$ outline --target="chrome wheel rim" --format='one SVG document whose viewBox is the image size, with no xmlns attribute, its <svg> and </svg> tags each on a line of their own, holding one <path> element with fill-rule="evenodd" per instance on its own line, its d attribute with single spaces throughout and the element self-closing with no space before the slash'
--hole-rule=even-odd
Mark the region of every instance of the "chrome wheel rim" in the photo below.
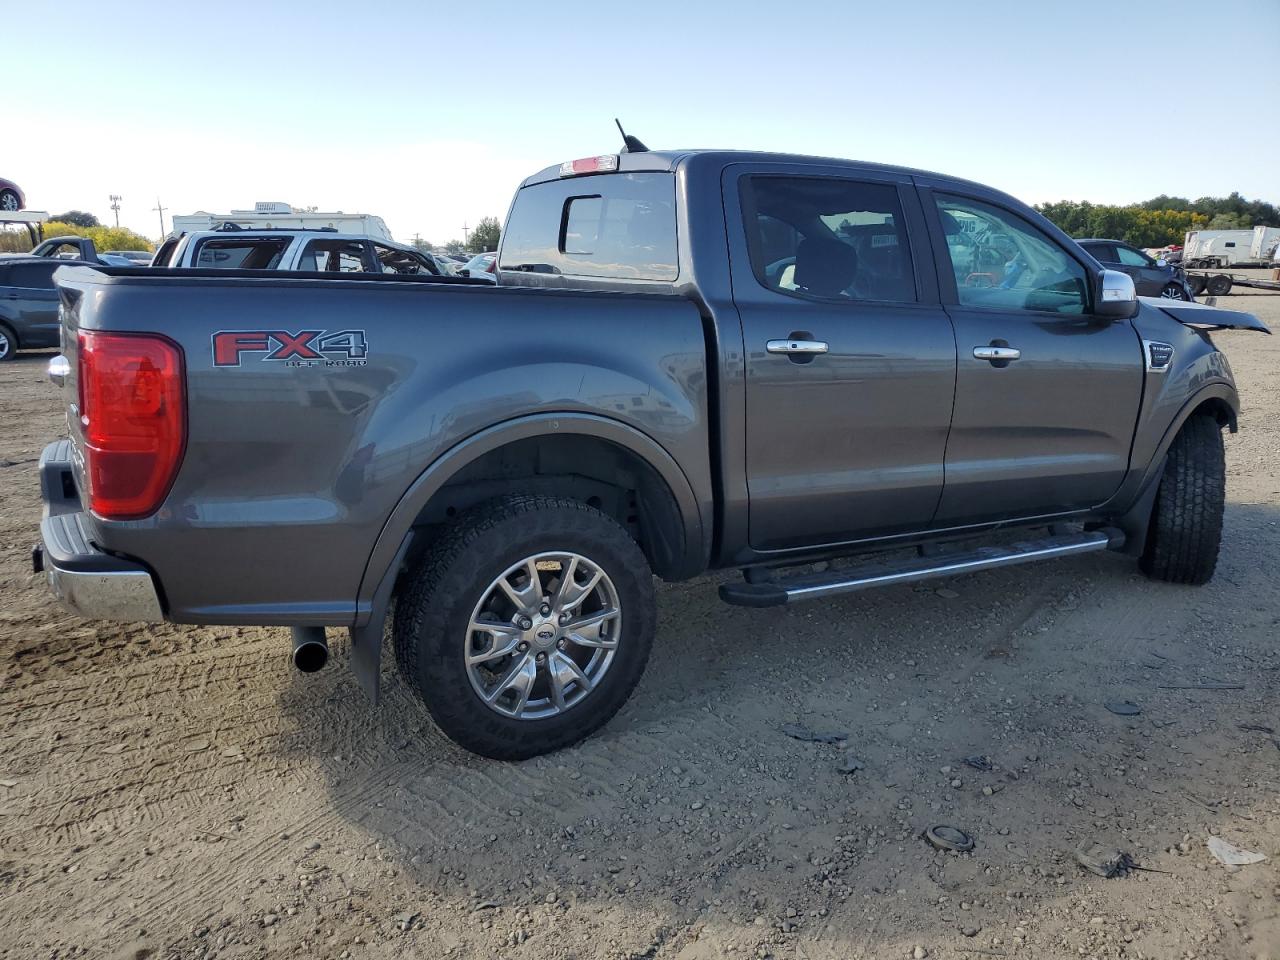
<svg viewBox="0 0 1280 960">
<path fill-rule="evenodd" d="M 613 662 L 621 632 L 622 614 L 617 590 L 603 569 L 586 557 L 572 552 L 557 551 L 535 554 L 514 564 L 491 582 L 472 611 L 464 640 L 463 658 L 473 690 L 489 708 L 506 717 L 521 720 L 537 720 L 559 715 L 579 705 L 597 688 Z"/>
<path fill-rule="evenodd" d="M 11 342 L 6 332 L 0 331 L 0 359 L 4 359 L 8 357 L 11 349 Z"/>
<path fill-rule="evenodd" d="M 1183 293 L 1175 287 L 1171 286 L 1166 286 L 1161 292 L 1161 297 L 1170 299 L 1183 300 Z"/>
<path fill-rule="evenodd" d="M 19 208 L 16 194 L 6 191 L 0 198 L 0 209 L 7 211 L 17 211 Z"/>
</svg>

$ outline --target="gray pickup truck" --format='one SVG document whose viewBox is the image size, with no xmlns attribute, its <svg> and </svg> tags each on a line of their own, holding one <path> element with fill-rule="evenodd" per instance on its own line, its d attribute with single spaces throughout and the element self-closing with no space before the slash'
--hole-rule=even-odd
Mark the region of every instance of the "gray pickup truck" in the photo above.
<svg viewBox="0 0 1280 960">
<path fill-rule="evenodd" d="M 46 511 L 34 560 L 62 601 L 87 617 L 293 627 L 295 665 L 317 670 L 329 655 L 324 627 L 347 628 L 354 676 L 376 700 L 386 623 L 400 671 L 442 729 L 462 746 L 494 758 L 523 758 L 571 744 L 605 724 L 638 684 L 657 625 L 653 576 L 680 581 L 720 567 L 744 572 L 719 588 L 725 602 L 760 607 L 1090 551 L 1126 551 L 1155 579 L 1200 585 L 1214 573 L 1224 504 L 1223 428 L 1236 429 L 1238 398 L 1228 363 L 1206 331 L 1226 327 L 1266 330 L 1250 315 L 1168 300 L 1138 300 L 1130 277 L 1108 271 L 1027 205 L 974 183 L 906 169 L 780 154 L 634 151 L 553 165 L 520 185 L 506 222 L 497 286 L 454 278 L 75 267 L 59 272 L 64 349 L 50 373 L 66 385 L 70 436 L 47 447 L 40 468 Z"/>
</svg>

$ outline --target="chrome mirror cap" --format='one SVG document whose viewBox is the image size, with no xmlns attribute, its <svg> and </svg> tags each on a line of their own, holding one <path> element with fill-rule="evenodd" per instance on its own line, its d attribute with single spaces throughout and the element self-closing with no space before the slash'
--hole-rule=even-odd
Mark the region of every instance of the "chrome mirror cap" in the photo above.
<svg viewBox="0 0 1280 960">
<path fill-rule="evenodd" d="M 1116 319 L 1129 319 L 1136 313 L 1138 305 L 1136 291 L 1133 280 L 1128 274 L 1119 271 L 1105 270 L 1101 274 L 1100 293 L 1095 312 L 1100 316 Z"/>
</svg>

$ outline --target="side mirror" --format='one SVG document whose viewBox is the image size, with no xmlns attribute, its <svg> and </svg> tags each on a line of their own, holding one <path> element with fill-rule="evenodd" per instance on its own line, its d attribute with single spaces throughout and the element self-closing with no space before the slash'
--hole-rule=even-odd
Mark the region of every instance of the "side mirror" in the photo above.
<svg viewBox="0 0 1280 960">
<path fill-rule="evenodd" d="M 1105 270 L 1101 273 L 1097 299 L 1094 312 L 1096 316 L 1114 320 L 1130 319 L 1137 313 L 1138 302 L 1133 279 L 1127 274 L 1119 271 Z"/>
<path fill-rule="evenodd" d="M 1156 265 L 1160 267 L 1164 267 L 1168 266 L 1166 259 L 1162 258 L 1156 258 Z"/>
</svg>

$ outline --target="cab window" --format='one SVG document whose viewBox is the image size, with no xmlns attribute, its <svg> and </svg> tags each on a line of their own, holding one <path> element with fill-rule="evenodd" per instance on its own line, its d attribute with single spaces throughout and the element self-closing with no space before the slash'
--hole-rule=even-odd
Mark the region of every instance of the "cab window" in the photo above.
<svg viewBox="0 0 1280 960">
<path fill-rule="evenodd" d="M 934 194 L 960 303 L 972 307 L 1068 314 L 1085 314 L 1089 303 L 1087 276 L 1084 266 L 1025 219 L 1005 210 L 973 199 Z"/>
<path fill-rule="evenodd" d="M 836 178 L 761 176 L 748 178 L 742 193 L 754 273 L 762 285 L 786 296 L 833 301 L 916 302 L 917 296 L 911 256 L 897 189 L 893 184 L 863 182 Z"/>
<path fill-rule="evenodd" d="M 298 269 L 303 271 L 324 272 L 367 272 L 364 244 L 357 241 L 326 239 L 316 239 L 308 242 L 301 257 Z"/>
</svg>

